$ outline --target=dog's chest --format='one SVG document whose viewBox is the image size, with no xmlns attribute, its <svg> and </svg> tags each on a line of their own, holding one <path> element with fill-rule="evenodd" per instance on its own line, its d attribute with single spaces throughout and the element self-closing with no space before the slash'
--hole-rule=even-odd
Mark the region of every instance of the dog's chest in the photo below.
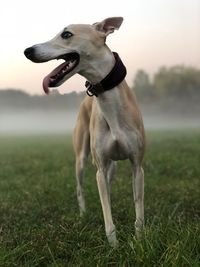
<svg viewBox="0 0 200 267">
<path fill-rule="evenodd" d="M 91 148 L 94 152 L 94 154 L 99 155 L 101 159 L 102 157 L 116 161 L 118 160 L 131 159 L 139 153 L 139 150 L 141 139 L 140 131 L 138 130 L 134 121 L 134 117 L 132 113 L 128 115 L 126 110 L 122 109 L 123 106 L 115 100 L 115 102 L 109 105 L 105 105 L 105 103 L 100 102 L 100 104 L 96 102 L 94 103 L 97 105 L 93 105 L 93 110 L 91 118 L 90 130 L 91 142 Z"/>
<path fill-rule="evenodd" d="M 112 133 L 112 132 L 108 130 L 106 131 L 105 131 L 103 135 L 96 140 L 95 149 L 98 153 L 102 154 L 108 158 L 115 161 L 119 160 L 123 160 L 131 158 L 137 153 L 138 149 L 138 138 L 136 134 L 137 133 L 131 132 L 128 133 L 123 130 L 119 130 L 118 132 Z"/>
</svg>

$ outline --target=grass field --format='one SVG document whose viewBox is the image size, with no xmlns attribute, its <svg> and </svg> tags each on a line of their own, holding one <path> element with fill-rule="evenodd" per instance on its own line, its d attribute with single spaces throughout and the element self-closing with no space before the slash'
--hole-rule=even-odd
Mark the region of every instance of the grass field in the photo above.
<svg viewBox="0 0 200 267">
<path fill-rule="evenodd" d="M 114 222 L 116 226 L 120 245 L 117 249 L 113 249 L 108 246 L 104 231 L 104 227 L 100 203 L 95 178 L 95 168 L 89 163 L 86 173 L 85 190 L 88 211 L 83 219 L 79 218 L 78 208 L 76 198 L 74 172 L 74 158 L 70 137 L 62 135 L 46 136 L 0 136 L 0 267 L 25 266 L 39 266 L 96 267 L 118 266 L 123 267 L 144 266 L 148 267 L 171 266 L 176 267 L 183 266 L 200 267 L 200 261 L 200 130 L 180 131 L 152 131 L 147 133 L 148 145 L 144 163 L 145 177 L 145 220 L 146 226 L 143 240 L 137 241 L 134 236 L 134 223 L 135 215 L 133 206 L 131 172 L 128 162 L 120 162 L 118 170 L 117 180 L 113 183 L 112 198 L 112 206 Z"/>
</svg>

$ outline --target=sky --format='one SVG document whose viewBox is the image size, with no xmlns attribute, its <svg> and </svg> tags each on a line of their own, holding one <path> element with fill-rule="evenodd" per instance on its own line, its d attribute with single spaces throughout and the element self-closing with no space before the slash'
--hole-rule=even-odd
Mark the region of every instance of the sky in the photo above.
<svg viewBox="0 0 200 267">
<path fill-rule="evenodd" d="M 163 65 L 168 66 L 182 64 L 196 67 L 200 67 L 200 0 L 122 0 L 124 1 L 104 0 L 98 1 L 92 0 L 76 1 L 58 0 L 54 1 L 38 0 L 31 1 L 23 0 L 1 0 L 0 7 L 0 21 L 1 39 L 0 50 L 0 89 L 12 88 L 25 90 L 31 94 L 43 94 L 42 87 L 42 79 L 59 63 L 55 61 L 40 64 L 34 63 L 26 59 L 23 53 L 24 49 L 35 44 L 47 41 L 52 38 L 67 25 L 77 23 L 82 23 L 91 24 L 109 17 L 116 16 L 120 16 L 124 17 L 124 22 L 119 30 L 108 36 L 107 41 L 107 45 L 114 51 L 118 52 L 128 70 L 127 79 L 129 85 L 133 84 L 134 76 L 138 69 L 143 69 L 152 75 Z M 85 78 L 76 75 L 58 88 L 60 93 L 84 90 L 84 86 Z"/>
</svg>

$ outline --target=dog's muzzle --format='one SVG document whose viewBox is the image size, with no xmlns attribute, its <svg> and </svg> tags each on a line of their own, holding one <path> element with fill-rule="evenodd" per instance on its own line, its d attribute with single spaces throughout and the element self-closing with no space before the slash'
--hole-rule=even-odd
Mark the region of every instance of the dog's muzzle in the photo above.
<svg viewBox="0 0 200 267">
<path fill-rule="evenodd" d="M 31 47 L 30 47 L 26 49 L 25 48 L 24 54 L 28 59 L 36 63 L 41 63 L 47 61 L 45 60 L 40 59 L 37 57 L 36 56 L 35 50 L 36 50 L 34 46 L 33 46 Z"/>
<path fill-rule="evenodd" d="M 34 48 L 32 47 L 28 47 L 30 48 L 25 49 L 24 54 L 27 58 L 31 60 L 33 56 L 34 52 Z"/>
</svg>

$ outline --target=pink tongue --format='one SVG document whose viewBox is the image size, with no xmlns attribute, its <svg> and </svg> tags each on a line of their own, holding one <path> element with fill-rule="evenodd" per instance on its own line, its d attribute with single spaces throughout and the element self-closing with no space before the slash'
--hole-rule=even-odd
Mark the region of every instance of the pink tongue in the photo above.
<svg viewBox="0 0 200 267">
<path fill-rule="evenodd" d="M 49 90 L 48 85 L 49 87 L 50 78 L 51 77 L 47 76 L 43 79 L 43 83 L 42 86 L 43 84 L 43 89 L 46 94 L 49 94 Z"/>
<path fill-rule="evenodd" d="M 63 63 L 57 67 L 43 79 L 43 89 L 46 94 L 49 94 L 49 87 L 51 77 L 53 80 L 53 77 L 61 71 L 68 63 L 69 62 L 65 62 Z"/>
</svg>

